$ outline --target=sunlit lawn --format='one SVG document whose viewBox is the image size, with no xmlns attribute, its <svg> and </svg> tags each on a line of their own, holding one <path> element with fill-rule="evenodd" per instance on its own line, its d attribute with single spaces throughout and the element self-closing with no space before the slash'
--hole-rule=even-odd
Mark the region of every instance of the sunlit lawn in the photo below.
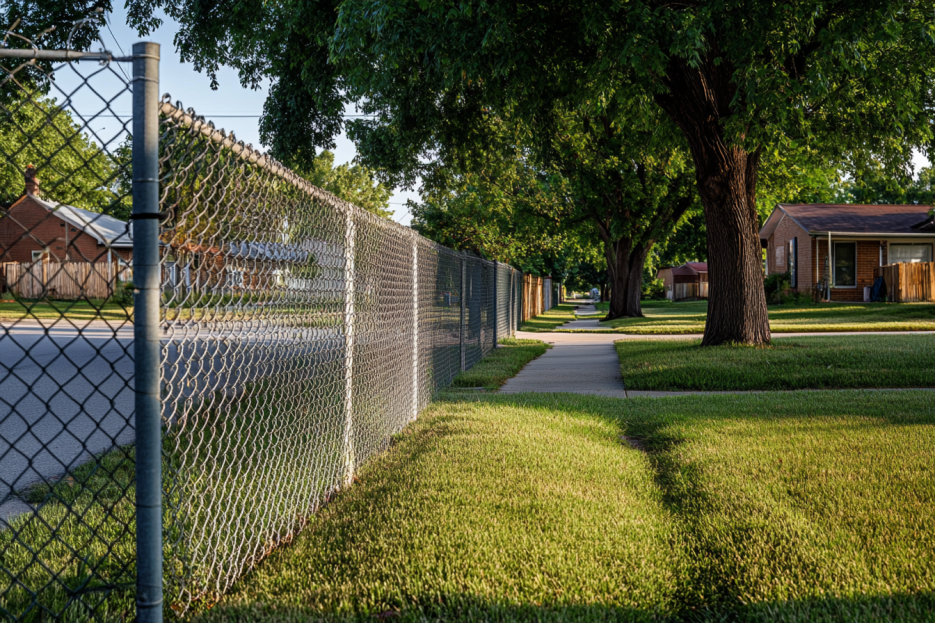
<svg viewBox="0 0 935 623">
<path fill-rule="evenodd" d="M 629 339 L 616 342 L 624 382 L 629 390 L 765 390 L 812 389 L 935 387 L 935 335 L 913 335 L 844 335 L 775 338 L 770 346 L 758 347 L 727 345 L 702 348 L 698 339 L 671 340 L 653 339 Z"/>
<path fill-rule="evenodd" d="M 792 304 L 769 306 L 770 329 L 775 333 L 788 332 L 902 331 L 913 330 L 935 330 L 935 304 L 922 303 L 900 304 L 872 303 L 826 303 L 822 304 L 796 305 Z M 601 325 L 621 332 L 635 334 L 662 334 L 703 333 L 708 303 L 704 301 L 674 303 L 666 302 L 646 301 L 643 305 L 644 318 L 622 318 L 610 321 Z M 606 310 L 607 304 L 598 304 L 598 309 Z"/>
<path fill-rule="evenodd" d="M 562 303 L 543 313 L 528 320 L 520 325 L 519 330 L 528 332 L 551 331 L 559 327 L 567 322 L 575 320 L 575 312 L 576 304 L 568 303 Z"/>
<path fill-rule="evenodd" d="M 400 620 L 529 621 L 930 621 L 935 619 L 935 472 L 930 453 L 935 441 L 935 403 L 928 392 L 834 392 L 623 400 L 575 395 L 453 395 L 435 403 L 362 472 L 356 485 L 325 507 L 297 541 L 265 561 L 204 617 L 212 621 Z"/>
</svg>

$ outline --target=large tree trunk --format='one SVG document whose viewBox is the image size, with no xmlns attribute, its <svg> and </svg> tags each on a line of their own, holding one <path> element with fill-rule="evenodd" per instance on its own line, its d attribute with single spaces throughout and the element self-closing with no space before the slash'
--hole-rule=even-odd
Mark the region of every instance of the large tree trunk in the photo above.
<svg viewBox="0 0 935 623">
<path fill-rule="evenodd" d="M 642 277 L 644 263 L 649 251 L 652 247 L 652 242 L 644 245 L 634 244 L 631 238 L 624 238 L 613 242 L 605 241 L 605 256 L 608 267 L 608 278 L 610 290 L 610 304 L 607 316 L 601 321 L 607 321 L 622 317 L 642 317 L 641 305 Z"/>
<path fill-rule="evenodd" d="M 626 317 L 643 317 L 641 309 L 641 301 L 643 280 L 642 280 L 645 261 L 652 246 L 652 243 L 645 245 L 639 245 L 631 251 L 629 261 L 629 278 L 627 283 L 626 304 Z"/>
<path fill-rule="evenodd" d="M 672 59 L 667 72 L 669 93 L 656 96 L 656 100 L 683 132 L 689 144 L 695 166 L 697 185 L 706 218 L 710 288 L 708 310 L 703 345 L 715 345 L 727 343 L 769 344 L 770 334 L 761 265 L 761 248 L 758 231 L 759 225 L 755 202 L 759 155 L 730 144 L 724 133 L 723 120 L 730 115 L 730 104 L 736 90 L 731 82 L 733 69 L 727 61 L 716 64 L 717 50 L 713 50 L 701 67 L 692 67 L 680 59 Z"/>
</svg>

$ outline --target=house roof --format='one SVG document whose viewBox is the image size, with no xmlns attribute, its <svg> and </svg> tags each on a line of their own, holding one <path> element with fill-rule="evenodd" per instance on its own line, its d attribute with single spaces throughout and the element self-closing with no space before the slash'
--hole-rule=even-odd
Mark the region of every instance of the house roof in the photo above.
<svg viewBox="0 0 935 623">
<path fill-rule="evenodd" d="M 100 244 L 113 248 L 132 248 L 132 224 L 111 216 L 43 199 L 34 195 L 29 195 L 33 200 L 41 205 L 63 220 L 76 227 L 97 240 Z"/>
<path fill-rule="evenodd" d="M 693 276 L 702 273 L 708 272 L 707 262 L 687 262 L 681 266 L 671 267 L 666 267 L 659 270 L 657 274 L 657 278 L 661 278 L 658 275 L 665 270 L 670 270 L 673 276 Z"/>
<path fill-rule="evenodd" d="M 810 234 L 836 233 L 841 234 L 866 235 L 881 234 L 900 235 L 925 233 L 924 223 L 929 219 L 929 212 L 933 207 L 926 205 L 833 204 L 779 204 L 761 228 L 760 235 L 761 239 L 768 239 L 780 222 L 785 218 L 790 218 Z"/>
</svg>

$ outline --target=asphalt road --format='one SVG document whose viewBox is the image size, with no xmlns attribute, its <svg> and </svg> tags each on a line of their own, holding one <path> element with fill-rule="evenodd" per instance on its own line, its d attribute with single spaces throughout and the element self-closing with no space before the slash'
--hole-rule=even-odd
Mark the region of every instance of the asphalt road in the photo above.
<svg viewBox="0 0 935 623">
<path fill-rule="evenodd" d="M 37 482 L 58 478 L 87 461 L 91 456 L 134 441 L 133 344 L 132 326 L 112 326 L 100 321 L 76 327 L 58 323 L 52 327 L 33 321 L 0 324 L 0 521 L 29 510 L 29 506 L 13 494 Z M 265 323 L 170 326 L 163 338 L 164 409 L 173 409 L 187 398 L 211 392 L 237 393 L 249 382 L 299 370 L 314 375 L 315 364 L 343 357 L 343 338 L 339 330 L 285 327 Z"/>
</svg>

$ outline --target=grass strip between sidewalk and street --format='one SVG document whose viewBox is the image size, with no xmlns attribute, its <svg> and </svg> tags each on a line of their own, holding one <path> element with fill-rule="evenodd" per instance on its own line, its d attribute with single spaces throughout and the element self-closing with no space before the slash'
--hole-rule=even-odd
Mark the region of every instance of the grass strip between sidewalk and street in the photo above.
<svg viewBox="0 0 935 623">
<path fill-rule="evenodd" d="M 768 308 L 771 331 L 775 333 L 818 332 L 907 331 L 935 331 L 935 304 L 927 303 L 888 304 L 882 303 L 832 303 L 799 305 L 791 304 L 775 305 Z M 703 333 L 707 310 L 707 301 L 678 302 L 662 301 L 642 301 L 644 318 L 620 318 L 600 324 L 602 330 L 611 329 L 617 332 L 631 334 L 676 334 Z M 595 306 L 602 311 L 607 311 L 607 303 L 599 303 Z M 575 332 L 592 332 L 585 328 Z"/>
<path fill-rule="evenodd" d="M 935 615 L 935 478 L 930 455 L 935 436 L 935 406 L 928 392 L 842 392 L 832 394 L 792 393 L 623 400 L 581 395 L 530 394 L 463 396 L 447 394 L 395 439 L 394 446 L 363 469 L 356 484 L 324 508 L 294 544 L 272 555 L 203 618 L 208 621 L 400 620 L 528 621 L 667 620 L 754 621 L 873 620 L 930 621 Z"/>
<path fill-rule="evenodd" d="M 539 340 L 504 338 L 499 341 L 499 347 L 494 349 L 479 362 L 467 371 L 459 373 L 452 381 L 452 388 L 483 388 L 490 391 L 495 390 L 505 383 L 508 379 L 514 376 L 529 362 L 545 353 L 551 346 Z"/>
<path fill-rule="evenodd" d="M 127 308 L 115 303 L 99 301 L 26 301 L 6 300 L 0 302 L 0 320 L 57 320 L 64 319 L 63 323 L 81 321 L 102 320 L 122 322 L 129 321 L 132 316 L 132 306 Z"/>
<path fill-rule="evenodd" d="M 533 317 L 521 324 L 518 331 L 531 332 L 548 332 L 553 330 L 568 322 L 575 320 L 575 309 L 580 305 L 571 303 L 560 303 L 551 309 L 537 316 Z"/>
<path fill-rule="evenodd" d="M 773 340 L 771 345 L 760 347 L 737 345 L 701 347 L 698 339 L 670 340 L 654 339 L 617 341 L 615 345 L 620 361 L 622 376 L 628 390 L 663 391 L 699 390 L 708 391 L 935 387 L 935 335 L 871 335 L 790 337 Z"/>
</svg>

